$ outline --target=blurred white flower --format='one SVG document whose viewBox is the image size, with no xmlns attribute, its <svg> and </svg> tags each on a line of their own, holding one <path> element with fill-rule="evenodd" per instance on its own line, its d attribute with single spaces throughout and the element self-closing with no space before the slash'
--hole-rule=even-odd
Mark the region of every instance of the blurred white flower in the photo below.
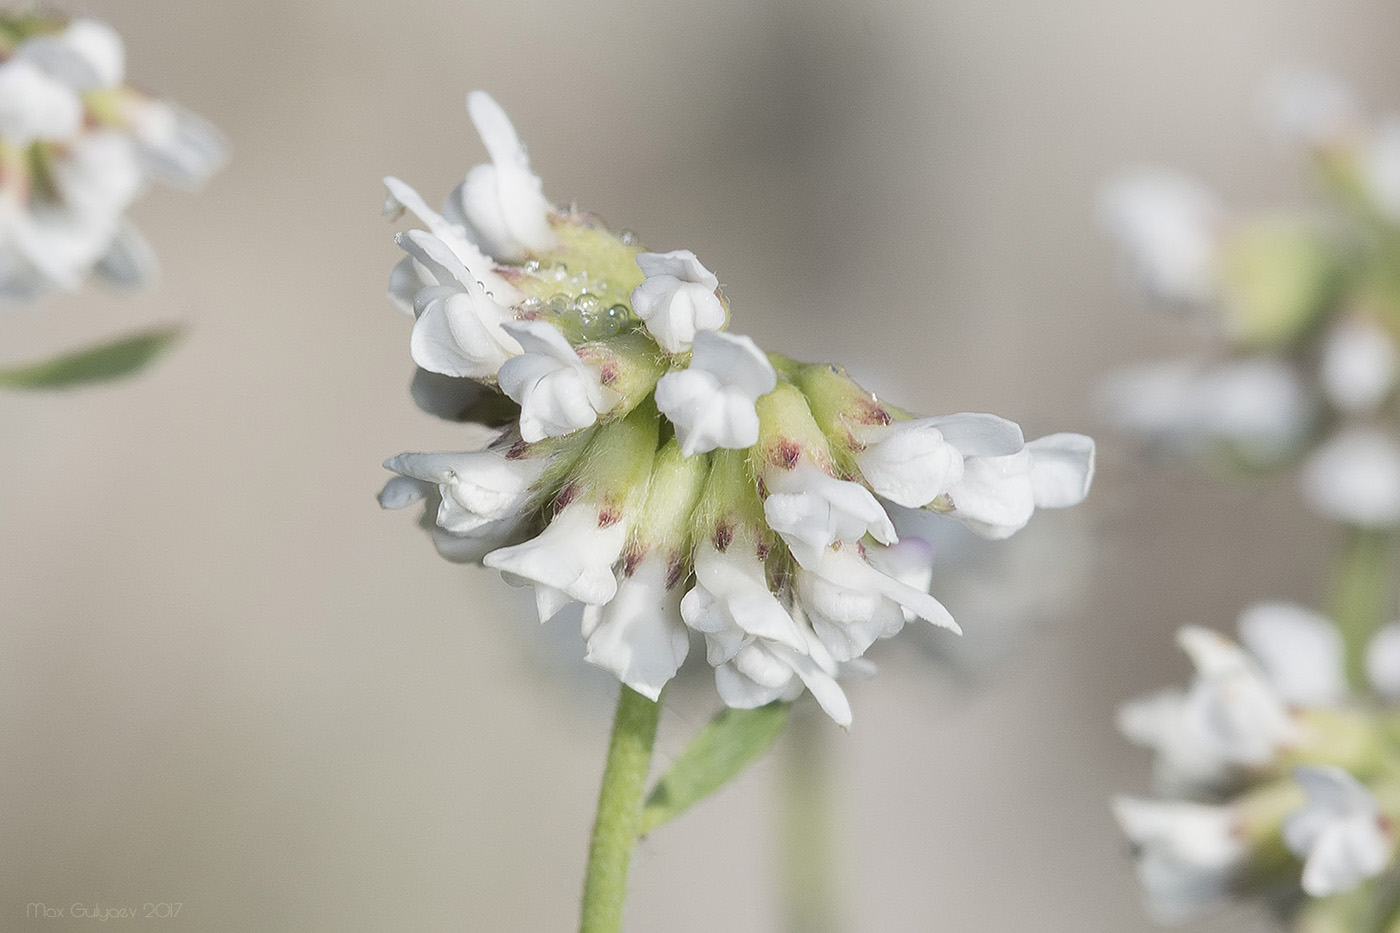
<svg viewBox="0 0 1400 933">
<path fill-rule="evenodd" d="M 1319 376 L 1323 390 L 1332 404 L 1345 413 L 1363 413 L 1376 409 L 1394 389 L 1400 357 L 1393 340 L 1385 330 L 1369 318 L 1353 315 L 1337 323 L 1328 334 L 1322 348 Z"/>
<path fill-rule="evenodd" d="M 1154 778 L 1163 792 L 1187 792 L 1224 786 L 1243 769 L 1263 767 L 1299 738 L 1298 728 L 1280 696 L 1255 663 L 1237 646 L 1217 633 L 1189 625 L 1178 632 L 1178 643 L 1196 665 L 1196 677 L 1187 691 L 1169 690 L 1126 703 L 1119 711 L 1118 726 L 1127 739 L 1155 750 Z"/>
<path fill-rule="evenodd" d="M 1242 642 L 1258 661 L 1280 699 L 1294 707 L 1334 707 L 1343 703 L 1349 692 L 1344 670 L 1344 645 L 1340 634 L 1331 620 L 1317 612 L 1291 603 L 1270 601 L 1253 604 L 1241 614 L 1238 624 Z"/>
<path fill-rule="evenodd" d="M 1216 298 L 1219 288 L 1217 264 L 1218 237 L 1225 213 L 1212 193 L 1191 178 L 1163 168 L 1142 168 L 1121 175 L 1103 187 L 1098 200 L 1098 219 L 1103 229 L 1120 246 L 1133 284 L 1150 301 L 1193 308 L 1207 305 Z"/>
<path fill-rule="evenodd" d="M 1391 435 L 1369 428 L 1351 428 L 1333 437 L 1312 453 L 1303 465 L 1299 480 L 1304 499 L 1314 511 L 1327 518 L 1361 528 L 1389 528 L 1400 524 L 1400 445 Z"/>
<path fill-rule="evenodd" d="M 1156 801 L 1122 797 L 1114 799 L 1114 814 L 1120 827 L 1134 847 L 1138 876 L 1147 894 L 1149 910 L 1158 922 L 1173 924 L 1192 919 L 1228 893 L 1247 865 L 1248 849 L 1238 830 L 1238 817 L 1231 807 L 1174 801 Z"/>
<path fill-rule="evenodd" d="M 1276 74 L 1267 84 L 1262 102 L 1264 120 L 1281 143 L 1314 148 L 1322 148 L 1343 142 L 1358 132 L 1361 125 L 1360 107 L 1350 87 L 1334 75 L 1313 70 L 1297 69 Z"/>
<path fill-rule="evenodd" d="M 0 64 L 0 300 L 31 300 L 51 288 L 76 289 L 90 273 L 121 287 L 140 286 L 156 267 L 152 251 L 123 216 L 151 179 L 192 188 L 206 181 L 225 161 L 227 147 L 218 131 L 194 115 L 123 84 L 124 54 L 120 38 L 107 25 L 88 19 L 15 18 L 10 26 L 19 37 L 8 58 Z"/>
<path fill-rule="evenodd" d="M 1324 897 L 1351 890 L 1363 881 L 1379 875 L 1389 862 L 1394 842 L 1392 834 L 1373 794 L 1344 769 L 1330 766 L 1299 766 L 1293 774 L 1307 794 L 1307 805 L 1287 818 L 1284 827 L 1284 837 L 1289 847 L 1304 863 L 1301 886 L 1312 897 Z"/>
</svg>

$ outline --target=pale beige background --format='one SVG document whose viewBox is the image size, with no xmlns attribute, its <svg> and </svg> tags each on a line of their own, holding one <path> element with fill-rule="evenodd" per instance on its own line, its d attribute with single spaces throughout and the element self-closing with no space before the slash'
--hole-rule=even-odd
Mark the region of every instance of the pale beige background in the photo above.
<svg viewBox="0 0 1400 933">
<path fill-rule="evenodd" d="M 109 924 L 123 929 L 556 931 L 571 929 L 613 687 L 581 663 L 573 633 L 542 633 L 515 590 L 437 559 L 409 517 L 375 507 L 382 458 L 402 450 L 454 446 L 456 431 L 415 411 L 406 394 L 408 324 L 382 297 L 396 249 L 378 213 L 381 174 L 397 173 L 437 200 L 481 154 L 462 111 L 467 88 L 489 88 L 512 113 L 553 198 L 577 200 L 659 248 L 692 247 L 727 285 L 741 330 L 799 358 L 839 357 L 872 386 L 924 411 L 993 410 L 1039 431 L 1094 428 L 1087 398 L 1106 366 L 1193 344 L 1183 327 L 1128 310 L 1090 216 L 1094 184 L 1124 161 L 1163 160 L 1200 173 L 1246 207 L 1303 195 L 1300 166 L 1270 149 L 1251 121 L 1258 84 L 1276 66 L 1312 61 L 1341 71 L 1376 105 L 1400 106 L 1395 50 L 1400 10 L 1382 0 L 1117 2 L 621 3 L 607 7 L 523 2 L 174 3 L 91 3 L 128 38 L 131 77 L 210 116 L 233 138 L 235 161 L 202 195 L 155 191 L 135 212 L 167 269 L 159 289 L 132 299 L 90 290 L 1 317 L 0 362 L 31 358 L 156 321 L 183 321 L 189 338 L 145 377 L 108 390 L 0 397 L 0 930 L 91 929 L 96 923 L 25 922 L 25 904 L 121 906 L 182 901 L 177 920 Z M 1040 606 L 1083 574 L 1082 598 L 1042 617 L 990 677 L 970 684 L 930 662 L 929 639 L 911 633 L 877 651 L 883 674 L 853 688 L 855 728 L 830 735 L 848 915 L 853 932 L 1148 930 L 1107 797 L 1146 787 L 1146 759 L 1114 737 L 1110 711 L 1126 696 L 1185 676 L 1168 634 L 1182 621 L 1226 626 L 1256 596 L 1313 597 L 1328 543 L 1298 511 L 1289 485 L 1231 490 L 1139 465 L 1108 441 L 1090 506 L 1039 520 L 1041 576 L 997 586 L 996 605 Z M 645 933 L 775 930 L 772 761 L 638 850 L 628 928 Z M 673 696 L 659 749 L 664 761 L 709 711 L 703 689 Z M 970 630 L 1015 622 L 964 597 L 953 606 Z M 1247 909 L 1201 923 L 1201 931 L 1268 928 Z"/>
</svg>

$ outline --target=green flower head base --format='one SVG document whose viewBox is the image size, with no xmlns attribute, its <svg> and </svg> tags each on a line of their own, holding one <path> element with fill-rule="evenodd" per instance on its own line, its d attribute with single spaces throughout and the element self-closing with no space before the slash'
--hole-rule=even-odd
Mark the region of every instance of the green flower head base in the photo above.
<svg viewBox="0 0 1400 933">
<path fill-rule="evenodd" d="M 123 216 L 151 179 L 191 189 L 205 181 L 225 161 L 226 147 L 219 132 L 196 115 L 126 85 L 123 41 L 108 25 L 87 18 L 70 20 L 47 15 L 0 14 L 0 300 L 27 301 L 54 287 L 76 290 L 91 272 L 116 285 L 130 287 L 142 284 L 154 270 L 153 252 Z"/>
<path fill-rule="evenodd" d="M 513 127 L 494 99 L 475 91 L 467 102 L 491 161 L 473 168 L 437 213 L 403 182 L 388 177 L 388 214 L 410 210 L 426 228 L 398 236 L 405 255 L 390 277 L 390 298 L 415 319 L 409 348 L 420 371 L 414 394 L 430 411 L 494 427 L 480 449 L 457 453 L 405 453 L 385 463 L 396 474 L 380 496 L 386 508 L 426 501 L 425 523 L 444 557 L 497 568 L 510 583 L 533 585 L 542 622 L 580 602 L 587 659 L 653 700 L 686 659 L 693 634 L 701 636 L 720 696 L 731 707 L 750 708 L 810 691 L 835 721 L 848 725 L 851 711 L 837 679 L 875 642 L 917 618 L 957 631 L 949 612 L 928 592 L 933 557 L 927 542 L 901 533 L 920 509 L 951 516 L 990 538 L 1006 537 L 1026 524 L 1036 507 L 1065 507 L 1083 500 L 1092 476 L 1094 443 L 1081 435 L 1061 434 L 1026 443 L 1017 424 L 986 413 L 919 418 L 877 400 L 834 365 L 801 363 L 762 351 L 750 338 L 727 331 L 731 313 L 714 274 L 690 251 L 645 252 L 630 235 L 614 235 L 589 215 L 557 209 L 546 199 Z"/>
</svg>

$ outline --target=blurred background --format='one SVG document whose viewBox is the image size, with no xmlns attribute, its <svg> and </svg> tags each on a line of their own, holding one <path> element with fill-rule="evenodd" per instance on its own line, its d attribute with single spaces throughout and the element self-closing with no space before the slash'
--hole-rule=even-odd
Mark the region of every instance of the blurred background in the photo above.
<svg viewBox="0 0 1400 933">
<path fill-rule="evenodd" d="M 1259 86 L 1277 68 L 1310 63 L 1339 73 L 1376 109 L 1400 107 L 1400 7 L 1377 0 L 1114 2 L 617 2 L 602 10 L 555 2 L 185 3 L 115 0 L 76 10 L 109 20 L 126 39 L 130 80 L 205 114 L 232 138 L 234 160 L 203 194 L 152 191 L 134 213 L 165 267 L 158 288 L 131 298 L 92 289 L 0 316 L 0 363 L 26 361 L 161 321 L 185 325 L 184 342 L 145 375 L 109 388 L 0 397 L 0 930 L 86 928 L 81 921 L 26 921 L 26 904 L 120 906 L 179 901 L 179 917 L 109 925 L 199 930 L 571 930 L 616 684 L 583 664 L 576 631 L 538 627 L 523 595 L 484 572 L 442 562 L 408 515 L 380 512 L 381 460 L 400 451 L 461 448 L 460 430 L 420 413 L 409 399 L 408 323 L 384 299 L 396 228 L 378 218 L 382 174 L 399 174 L 436 203 L 483 154 L 463 111 L 468 88 L 489 89 L 512 115 L 553 200 L 576 201 L 658 249 L 692 248 L 723 280 L 741 331 L 795 358 L 842 360 L 868 386 L 919 412 L 992 411 L 1024 423 L 1029 437 L 1062 429 L 1095 433 L 1093 387 L 1109 367 L 1200 344 L 1187 326 L 1131 308 L 1092 220 L 1094 187 L 1124 163 L 1161 162 L 1196 173 L 1241 208 L 1306 200 L 1304 161 L 1272 149 L 1256 118 Z M 1238 610 L 1260 596 L 1319 602 L 1331 542 L 1287 484 L 1219 486 L 1189 471 L 1141 465 L 1110 436 L 1101 436 L 1099 480 L 1082 510 L 1038 515 L 1024 537 L 989 550 L 941 591 L 969 634 L 953 663 L 941 638 L 912 630 L 875 651 L 881 676 L 850 688 L 856 720 L 848 735 L 825 723 L 845 921 L 850 931 L 1115 931 L 1152 929 L 1107 802 L 1113 792 L 1148 792 L 1148 759 L 1114 734 L 1112 710 L 1127 697 L 1186 677 L 1170 635 L 1183 622 L 1231 629 Z M 685 933 L 777 930 L 776 758 L 641 845 L 634 863 L 628 929 Z M 657 757 L 663 765 L 715 708 L 711 689 L 698 683 L 668 695 Z M 1268 930 L 1263 914 L 1240 907 L 1192 929 Z"/>
</svg>

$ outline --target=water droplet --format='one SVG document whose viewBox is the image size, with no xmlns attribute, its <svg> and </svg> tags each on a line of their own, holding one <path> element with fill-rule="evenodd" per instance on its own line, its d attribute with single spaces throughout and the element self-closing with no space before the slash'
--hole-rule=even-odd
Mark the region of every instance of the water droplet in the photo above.
<svg viewBox="0 0 1400 933">
<path fill-rule="evenodd" d="M 567 264 L 560 262 L 554 265 L 550 271 L 550 275 L 553 280 L 561 283 L 567 280 L 569 276 L 569 270 Z"/>
<path fill-rule="evenodd" d="M 522 311 L 528 313 L 536 313 L 541 309 L 542 303 L 541 298 L 534 296 L 529 296 L 519 306 Z"/>
<path fill-rule="evenodd" d="M 627 246 L 635 246 L 640 244 L 640 239 L 637 233 L 629 229 L 624 229 L 619 233 L 618 237 L 621 243 Z"/>
<path fill-rule="evenodd" d="M 561 293 L 557 293 L 548 298 L 548 307 L 551 312 L 555 314 L 561 315 L 570 311 L 572 307 L 572 300 L 568 295 Z"/>
<path fill-rule="evenodd" d="M 527 274 L 534 275 L 539 273 L 541 266 L 540 262 L 537 260 L 531 259 L 524 264 L 523 269 Z"/>
<path fill-rule="evenodd" d="M 603 309 L 603 304 L 601 299 L 596 295 L 585 292 L 578 297 L 574 303 L 574 307 L 582 316 L 589 317 L 597 316 Z"/>
<path fill-rule="evenodd" d="M 604 324 L 609 335 L 615 335 L 620 333 L 625 329 L 630 315 L 629 310 L 625 305 L 617 304 L 609 308 L 604 315 Z"/>
</svg>

